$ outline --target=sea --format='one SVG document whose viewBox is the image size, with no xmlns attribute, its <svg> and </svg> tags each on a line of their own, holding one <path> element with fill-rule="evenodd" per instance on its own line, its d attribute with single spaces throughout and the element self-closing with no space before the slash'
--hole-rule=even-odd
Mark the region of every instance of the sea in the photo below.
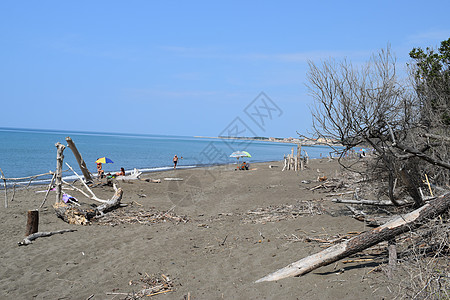
<svg viewBox="0 0 450 300">
<path fill-rule="evenodd" d="M 240 158 L 250 163 L 254 162 L 281 161 L 284 155 L 291 153 L 292 148 L 296 151 L 296 144 L 251 140 L 246 140 L 146 134 L 133 134 L 71 131 L 43 130 L 12 128 L 0 128 L 0 166 L 5 178 L 21 178 L 45 173 L 56 170 L 56 142 L 67 146 L 66 137 L 71 137 L 91 173 L 96 174 L 96 160 L 101 157 L 107 157 L 114 162 L 102 165 L 105 172 L 118 172 L 122 166 L 127 172 L 137 169 L 142 172 L 149 172 L 169 170 L 173 168 L 173 158 L 176 154 L 180 159 L 177 168 L 192 168 L 237 163 L 237 159 L 229 156 L 235 151 L 246 151 L 251 154 L 251 158 Z M 305 150 L 311 159 L 329 156 L 330 148 L 326 146 L 302 146 L 302 155 Z M 66 147 L 64 151 L 64 162 L 70 165 L 78 174 L 82 175 L 77 162 L 70 148 Z M 47 175 L 33 179 L 32 184 L 44 184 L 50 182 L 51 176 Z M 63 177 L 67 180 L 73 180 L 77 177 L 70 171 L 65 163 Z M 6 181 L 8 185 L 14 184 L 21 185 L 29 183 L 29 179 L 24 180 Z"/>
</svg>

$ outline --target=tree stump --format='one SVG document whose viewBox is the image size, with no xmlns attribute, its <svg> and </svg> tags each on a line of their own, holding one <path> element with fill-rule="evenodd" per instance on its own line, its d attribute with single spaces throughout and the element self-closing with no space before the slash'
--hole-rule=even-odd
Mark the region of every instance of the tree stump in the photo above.
<svg viewBox="0 0 450 300">
<path fill-rule="evenodd" d="M 25 236 L 28 236 L 34 233 L 38 232 L 39 216 L 39 211 L 37 210 L 29 210 L 27 216 L 27 224 L 26 229 Z"/>
</svg>

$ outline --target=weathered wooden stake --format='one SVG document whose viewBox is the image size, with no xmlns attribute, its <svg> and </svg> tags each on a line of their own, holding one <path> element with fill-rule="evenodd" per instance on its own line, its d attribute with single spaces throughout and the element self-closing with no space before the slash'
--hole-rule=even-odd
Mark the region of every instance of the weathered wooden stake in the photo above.
<svg viewBox="0 0 450 300">
<path fill-rule="evenodd" d="M 56 182 L 55 180 L 56 188 L 56 202 L 54 203 L 58 203 L 61 201 L 62 189 L 61 191 L 62 179 L 62 168 L 64 156 L 63 153 L 65 146 L 58 142 L 55 145 L 57 149 L 57 155 L 56 176 Z"/>
<path fill-rule="evenodd" d="M 7 185 L 5 176 L 2 170 L 1 169 L 0 167 L 0 173 L 1 171 L 2 178 L 4 182 L 5 199 L 5 208 L 8 208 L 7 191 Z"/>
<path fill-rule="evenodd" d="M 82 173 L 86 182 L 92 182 L 93 180 L 89 171 L 84 160 L 83 159 L 81 155 L 77 149 L 73 141 L 70 137 L 66 137 L 66 143 L 67 141 L 69 147 L 72 151 L 78 163 Z"/>
<path fill-rule="evenodd" d="M 25 236 L 28 236 L 34 233 L 38 232 L 39 217 L 39 213 L 38 210 L 29 210 L 27 216 L 27 224 L 26 229 Z"/>
<path fill-rule="evenodd" d="M 389 279 L 393 279 L 393 272 L 395 269 L 397 262 L 397 258 L 396 239 L 394 238 L 389 240 L 388 241 L 388 251 L 389 255 L 388 270 L 388 274 L 387 274 Z"/>
</svg>

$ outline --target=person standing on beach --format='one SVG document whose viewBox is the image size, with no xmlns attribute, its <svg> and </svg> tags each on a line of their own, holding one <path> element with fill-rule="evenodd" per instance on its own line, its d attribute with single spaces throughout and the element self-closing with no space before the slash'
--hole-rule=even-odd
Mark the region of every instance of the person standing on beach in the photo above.
<svg viewBox="0 0 450 300">
<path fill-rule="evenodd" d="M 175 170 L 178 162 L 178 158 L 176 154 L 173 159 L 174 167 Z"/>
<path fill-rule="evenodd" d="M 173 159 L 174 167 L 175 170 L 179 159 L 177 155 L 175 155 Z M 180 159 L 183 159 L 183 157 L 180 157 Z"/>
</svg>

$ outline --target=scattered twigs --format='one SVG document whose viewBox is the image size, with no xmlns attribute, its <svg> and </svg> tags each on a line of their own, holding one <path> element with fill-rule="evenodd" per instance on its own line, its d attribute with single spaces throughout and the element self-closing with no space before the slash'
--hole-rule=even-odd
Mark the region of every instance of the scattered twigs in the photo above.
<svg viewBox="0 0 450 300">
<path fill-rule="evenodd" d="M 47 232 L 40 232 L 34 233 L 24 238 L 24 240 L 18 243 L 19 246 L 28 245 L 32 243 L 32 241 L 40 237 L 45 237 L 57 234 L 61 234 L 67 232 L 72 232 L 77 231 L 74 229 L 66 229 L 62 230 Z"/>
<path fill-rule="evenodd" d="M 319 215 L 323 213 L 324 209 L 320 202 L 316 201 L 298 201 L 294 204 L 290 205 L 284 204 L 286 205 L 271 206 L 264 208 L 260 208 L 253 210 L 247 212 L 244 218 L 244 223 L 262 223 L 271 222 L 289 219 L 294 219 L 302 215 L 308 214 L 311 215 Z"/>
<path fill-rule="evenodd" d="M 133 299 L 139 299 L 145 297 L 149 297 L 170 292 L 174 291 L 174 285 L 172 281 L 168 276 L 163 274 L 159 275 L 149 275 L 145 272 L 145 276 L 136 281 L 131 280 L 129 283 L 131 285 L 140 285 L 143 289 L 136 293 L 132 293 Z M 111 295 L 113 294 L 130 295 L 130 293 L 127 294 L 123 293 L 106 293 Z"/>
<path fill-rule="evenodd" d="M 105 215 L 100 219 L 95 219 L 96 223 L 100 225 L 104 225 L 115 226 L 121 224 L 135 224 L 148 225 L 165 222 L 169 221 L 179 223 L 187 223 L 189 219 L 185 216 L 178 216 L 171 212 L 162 212 L 155 209 L 146 210 L 142 209 L 138 209 L 132 205 L 127 206 L 129 207 L 123 209 L 114 211 L 109 213 Z"/>
</svg>

